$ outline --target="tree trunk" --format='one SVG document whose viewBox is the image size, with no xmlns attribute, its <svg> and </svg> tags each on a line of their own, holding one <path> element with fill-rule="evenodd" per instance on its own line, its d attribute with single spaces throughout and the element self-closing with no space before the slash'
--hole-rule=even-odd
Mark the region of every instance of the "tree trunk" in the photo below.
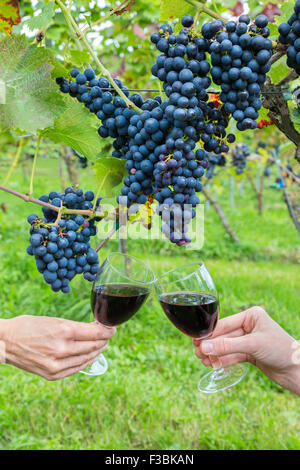
<svg viewBox="0 0 300 470">
<path fill-rule="evenodd" d="M 264 197 L 264 175 L 263 173 L 260 177 L 259 187 L 258 198 L 258 211 L 259 215 L 262 215 L 263 211 Z"/>
<path fill-rule="evenodd" d="M 232 229 L 224 212 L 221 206 L 212 196 L 207 190 L 208 189 L 202 188 L 202 192 L 206 198 L 214 208 L 220 219 L 226 232 L 228 233 L 234 242 L 239 243 L 239 239 L 238 238 Z"/>
<path fill-rule="evenodd" d="M 276 159 L 274 159 L 276 165 L 278 169 L 279 174 L 282 179 L 283 183 L 284 181 L 284 186 L 282 187 L 283 199 L 287 206 L 289 214 L 295 226 L 299 236 L 300 238 L 300 225 L 298 221 L 297 216 L 295 212 L 287 190 L 286 191 L 285 178 L 281 168 L 279 161 Z"/>
<path fill-rule="evenodd" d="M 59 172 L 61 183 L 61 188 L 63 193 L 66 187 L 66 183 L 64 171 L 62 164 L 62 160 L 61 155 L 59 152 L 58 159 L 58 166 Z"/>
<path fill-rule="evenodd" d="M 256 185 L 251 175 L 249 174 L 247 174 L 247 178 L 250 183 L 253 190 L 256 196 L 257 197 L 258 197 L 258 193 Z"/>
<path fill-rule="evenodd" d="M 298 234 L 300 238 L 300 225 L 298 221 L 294 210 L 293 205 L 290 199 L 288 192 L 285 187 L 282 188 L 283 196 L 284 200 L 287 206 L 290 216 L 292 219 L 298 233 Z"/>
<path fill-rule="evenodd" d="M 233 209 L 235 206 L 234 192 L 235 188 L 235 181 L 233 176 L 231 174 L 230 179 L 230 204 Z"/>
</svg>

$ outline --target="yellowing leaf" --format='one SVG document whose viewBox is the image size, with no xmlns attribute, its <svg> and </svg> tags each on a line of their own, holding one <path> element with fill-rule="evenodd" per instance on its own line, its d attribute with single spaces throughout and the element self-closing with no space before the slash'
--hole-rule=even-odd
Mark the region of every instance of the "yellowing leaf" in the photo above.
<svg viewBox="0 0 300 470">
<path fill-rule="evenodd" d="M 13 25 L 20 24 L 21 20 L 19 13 L 19 0 L 1 0 L 0 11 L 0 32 L 3 32 L 7 34 L 11 34 L 12 29 Z"/>
<path fill-rule="evenodd" d="M 184 0 L 161 0 L 160 11 L 160 21 L 171 20 L 175 19 L 180 18 L 186 14 L 195 14 L 196 8 L 192 6 Z"/>
</svg>

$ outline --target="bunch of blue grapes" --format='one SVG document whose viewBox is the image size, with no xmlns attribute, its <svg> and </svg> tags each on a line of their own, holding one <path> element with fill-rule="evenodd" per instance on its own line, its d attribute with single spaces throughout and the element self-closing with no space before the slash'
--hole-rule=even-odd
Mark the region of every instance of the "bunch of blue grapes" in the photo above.
<svg viewBox="0 0 300 470">
<path fill-rule="evenodd" d="M 151 40 L 162 54 L 158 56 L 156 62 L 152 68 L 152 74 L 157 77 L 163 82 L 163 88 L 168 99 L 168 107 L 166 111 L 166 116 L 173 124 L 173 128 L 182 130 L 185 136 L 197 142 L 201 139 L 204 145 L 204 149 L 209 152 L 214 151 L 215 153 L 228 152 L 229 148 L 225 139 L 226 135 L 225 129 L 228 125 L 227 114 L 216 108 L 212 102 L 207 103 L 209 99 L 208 89 L 211 84 L 211 80 L 209 76 L 210 63 L 206 60 L 210 45 L 209 39 L 195 35 L 193 28 L 194 18 L 190 15 L 185 15 L 182 19 L 182 28 L 176 36 L 168 23 L 159 27 L 159 31 L 151 34 Z"/>
<path fill-rule="evenodd" d="M 254 24 L 250 24 L 250 19 L 248 15 L 241 15 L 238 22 L 228 21 L 225 26 L 221 20 L 214 20 L 203 25 L 202 30 L 203 37 L 210 42 L 209 49 L 211 56 L 211 75 L 214 83 L 221 86 L 220 100 L 224 103 L 224 110 L 236 120 L 238 130 L 255 129 L 257 125 L 258 112 L 262 105 L 260 97 L 261 87 L 266 79 L 266 74 L 270 69 L 270 59 L 272 55 L 273 44 L 269 37 L 268 18 L 261 14 L 255 20 Z"/>
<path fill-rule="evenodd" d="M 53 291 L 66 293 L 70 291 L 70 281 L 78 274 L 83 274 L 84 279 L 91 282 L 95 280 L 99 265 L 98 253 L 90 246 L 90 237 L 95 236 L 97 231 L 95 221 L 102 220 L 98 217 L 90 218 L 84 215 L 74 214 L 68 215 L 64 213 L 57 223 L 57 212 L 47 207 L 42 207 L 44 218 L 34 214 L 30 214 L 27 219 L 30 225 L 30 244 L 27 249 L 27 253 L 35 257 L 37 269 L 43 276 L 46 283 L 50 284 Z M 79 188 L 68 187 L 63 194 L 52 190 L 49 195 L 41 195 L 40 200 L 51 204 L 57 207 L 63 206 L 69 209 L 86 210 L 91 210 L 93 206 L 94 194 L 91 190 L 85 193 Z M 99 208 L 101 198 L 98 198 L 95 208 Z"/>
<path fill-rule="evenodd" d="M 128 108 L 123 99 L 118 96 L 108 80 L 102 77 L 97 79 L 93 70 L 88 68 L 82 75 L 78 69 L 73 69 L 69 80 L 62 78 L 57 80 L 63 93 L 68 93 L 81 102 L 102 121 L 98 131 L 100 137 L 113 137 L 113 156 L 127 160 L 125 165 L 128 172 L 118 201 L 123 202 L 122 197 L 126 197 L 126 202 L 131 211 L 138 205 L 154 199 L 159 203 L 158 211 L 162 219 L 162 232 L 173 242 L 180 246 L 190 242 L 188 234 L 188 226 L 196 213 L 195 209 L 200 201 L 196 193 L 202 190 L 201 178 L 209 164 L 209 152 L 220 155 L 229 151 L 228 144 L 236 140 L 233 134 L 225 135 L 229 116 L 225 109 L 217 109 L 214 103 L 209 101 L 207 90 L 212 81 L 208 76 L 210 65 L 206 58 L 211 40 L 196 35 L 192 27 L 195 19 L 190 15 L 185 15 L 182 19 L 183 29 L 175 36 L 170 25 L 162 25 L 157 33 L 152 34 L 151 39 L 161 53 L 151 71 L 163 82 L 163 88 L 167 99 L 163 101 L 160 96 L 144 101 L 138 93 L 130 95 L 128 90 L 119 79 L 115 79 L 117 84 L 136 106 L 140 108 L 140 113 Z"/>
<path fill-rule="evenodd" d="M 235 168 L 235 171 L 237 175 L 241 175 L 244 171 L 247 164 L 247 157 L 249 157 L 251 152 L 250 151 L 249 146 L 246 144 L 242 144 L 240 145 L 236 145 L 236 146 L 231 152 L 232 160 L 232 164 Z"/>
<path fill-rule="evenodd" d="M 286 52 L 287 56 L 287 65 L 292 68 L 300 75 L 300 0 L 296 0 L 294 7 L 294 12 L 289 19 L 287 23 L 280 24 L 278 28 L 279 36 L 278 40 L 283 44 L 289 45 Z"/>
</svg>

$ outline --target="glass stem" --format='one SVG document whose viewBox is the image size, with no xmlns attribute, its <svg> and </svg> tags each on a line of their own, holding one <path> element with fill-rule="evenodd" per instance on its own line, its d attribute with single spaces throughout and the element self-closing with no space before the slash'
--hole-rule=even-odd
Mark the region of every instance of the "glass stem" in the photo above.
<svg viewBox="0 0 300 470">
<path fill-rule="evenodd" d="M 213 380 L 220 380 L 228 376 L 229 374 L 228 370 L 227 372 L 223 367 L 219 369 L 218 369 L 213 372 Z"/>
</svg>

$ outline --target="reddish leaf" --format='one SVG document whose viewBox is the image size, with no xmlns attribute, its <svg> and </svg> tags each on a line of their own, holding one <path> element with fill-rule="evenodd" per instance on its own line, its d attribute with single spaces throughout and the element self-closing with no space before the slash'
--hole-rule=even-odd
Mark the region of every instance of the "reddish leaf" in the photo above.
<svg viewBox="0 0 300 470">
<path fill-rule="evenodd" d="M 264 14 L 268 17 L 269 21 L 272 22 L 274 21 L 274 16 L 277 15 L 281 15 L 281 11 L 278 6 L 277 4 L 272 3 L 268 3 L 262 12 Z"/>
<path fill-rule="evenodd" d="M 242 13 L 243 15 L 244 9 L 243 4 L 240 0 L 235 4 L 234 8 L 231 9 L 234 15 L 235 16 L 237 17 L 241 15 Z"/>
<path fill-rule="evenodd" d="M 15 25 L 21 22 L 21 19 L 19 13 L 19 0 L 1 0 L 0 21 L 0 32 L 3 32 L 7 34 L 11 34 L 13 25 Z"/>
<path fill-rule="evenodd" d="M 141 39 L 145 39 L 147 36 L 138 24 L 134 24 L 133 27 L 133 33 Z"/>
</svg>

